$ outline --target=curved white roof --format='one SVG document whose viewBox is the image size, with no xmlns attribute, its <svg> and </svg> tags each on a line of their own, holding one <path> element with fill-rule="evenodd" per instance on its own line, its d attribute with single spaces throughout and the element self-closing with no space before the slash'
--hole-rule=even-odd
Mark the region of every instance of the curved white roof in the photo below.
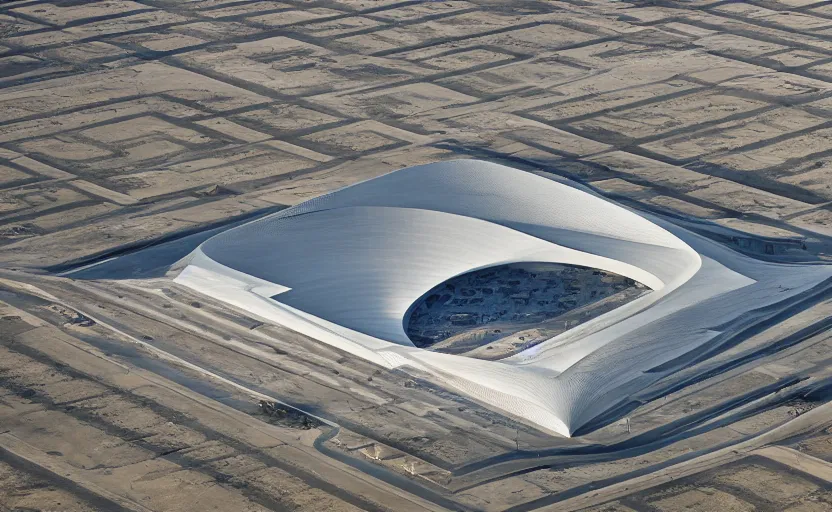
<svg viewBox="0 0 832 512">
<path fill-rule="evenodd" d="M 674 226 L 664 226 L 579 188 L 500 165 L 466 159 L 408 168 L 319 197 L 217 235 L 200 246 L 176 281 L 271 321 L 277 322 L 387 367 L 410 365 L 430 372 L 465 393 L 565 436 L 661 375 L 645 376 L 644 372 L 695 349 L 718 334 L 718 327 L 745 311 L 781 300 L 784 296 L 762 296 L 776 281 L 788 278 L 792 295 L 831 275 L 827 267 L 776 267 L 747 259 Z M 431 288 L 455 276 L 481 268 L 515 262 L 554 262 L 597 268 L 629 277 L 654 289 L 651 293 L 513 357 L 492 362 L 416 349 L 405 335 L 403 321 L 410 306 Z"/>
</svg>

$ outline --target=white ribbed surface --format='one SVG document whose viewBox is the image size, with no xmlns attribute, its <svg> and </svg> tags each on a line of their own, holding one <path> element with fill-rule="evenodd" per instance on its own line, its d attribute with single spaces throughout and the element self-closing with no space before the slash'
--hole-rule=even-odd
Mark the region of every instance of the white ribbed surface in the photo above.
<svg viewBox="0 0 832 512">
<path fill-rule="evenodd" d="M 427 371 L 473 397 L 566 436 L 656 377 L 642 372 L 693 350 L 719 333 L 714 328 L 748 310 L 770 304 L 808 288 L 831 274 L 829 267 L 776 266 L 750 260 L 674 226 L 661 226 L 603 199 L 564 184 L 496 164 L 466 160 L 408 168 L 328 194 L 213 237 L 200 246 L 176 281 L 244 309 L 266 320 L 282 324 L 384 366 L 411 365 Z M 484 267 L 522 261 L 578 264 L 624 275 L 652 287 L 653 292 L 509 359 L 493 363 L 414 348 L 404 333 L 403 320 L 408 308 L 427 291 L 452 277 Z M 777 285 L 786 280 L 790 287 L 785 291 Z"/>
</svg>

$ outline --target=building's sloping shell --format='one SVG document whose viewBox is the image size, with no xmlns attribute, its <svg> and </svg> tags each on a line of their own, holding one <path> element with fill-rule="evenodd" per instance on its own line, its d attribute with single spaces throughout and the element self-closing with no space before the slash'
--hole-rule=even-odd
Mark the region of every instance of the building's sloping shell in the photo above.
<svg viewBox="0 0 832 512">
<path fill-rule="evenodd" d="M 566 435 L 662 375 L 644 372 L 689 353 L 720 335 L 723 326 L 746 311 L 775 303 L 809 288 L 831 275 L 828 267 L 790 267 L 756 262 L 674 226 L 648 219 L 575 186 L 495 164 L 464 159 L 404 169 L 311 200 L 278 213 L 219 234 L 200 246 L 176 281 L 269 320 L 282 324 L 387 367 L 411 365 L 429 372 L 475 398 L 554 431 Z M 453 277 L 480 268 L 523 261 L 565 263 L 597 268 L 630 277 L 652 288 L 651 293 L 513 357 L 495 363 L 415 349 L 402 326 L 409 307 L 431 288 Z M 778 287 L 784 279 L 790 282 L 787 292 Z"/>
</svg>

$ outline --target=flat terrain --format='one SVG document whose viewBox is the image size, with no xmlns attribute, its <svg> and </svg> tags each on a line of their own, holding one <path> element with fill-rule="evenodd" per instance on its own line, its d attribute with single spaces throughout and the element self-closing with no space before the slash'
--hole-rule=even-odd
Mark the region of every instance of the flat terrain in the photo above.
<svg viewBox="0 0 832 512">
<path fill-rule="evenodd" d="M 434 510 L 757 511 L 818 512 L 832 507 L 832 332 L 832 292 L 823 286 L 777 315 L 746 327 L 731 347 L 662 380 L 570 440 L 539 431 L 442 388 L 414 373 L 387 372 L 286 329 L 270 326 L 175 286 L 163 274 L 172 254 L 184 256 L 206 232 L 403 167 L 453 158 L 478 158 L 503 163 L 554 179 L 570 178 L 627 206 L 678 223 L 747 254 L 774 262 L 832 262 L 832 4 L 813 0 L 687 1 L 530 0 L 419 1 L 357 0 L 287 1 L 70 0 L 0 2 L 0 510 L 131 511 L 279 510 L 388 511 Z M 95 279 L 96 267 L 69 280 L 59 273 L 124 253 L 118 281 Z M 129 252 L 164 240 L 146 252 Z"/>
</svg>

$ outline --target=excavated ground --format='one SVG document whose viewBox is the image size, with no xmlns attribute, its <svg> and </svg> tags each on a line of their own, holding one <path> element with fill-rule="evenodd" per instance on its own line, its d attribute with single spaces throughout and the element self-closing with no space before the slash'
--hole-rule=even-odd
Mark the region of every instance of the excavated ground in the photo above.
<svg viewBox="0 0 832 512">
<path fill-rule="evenodd" d="M 505 265 L 478 270 L 451 279 L 429 291 L 415 303 L 407 320 L 406 332 L 416 346 L 442 352 L 492 360 L 503 358 L 528 348 L 635 299 L 650 291 L 647 287 L 629 278 L 591 268 L 549 263 L 524 263 Z"/>
</svg>

